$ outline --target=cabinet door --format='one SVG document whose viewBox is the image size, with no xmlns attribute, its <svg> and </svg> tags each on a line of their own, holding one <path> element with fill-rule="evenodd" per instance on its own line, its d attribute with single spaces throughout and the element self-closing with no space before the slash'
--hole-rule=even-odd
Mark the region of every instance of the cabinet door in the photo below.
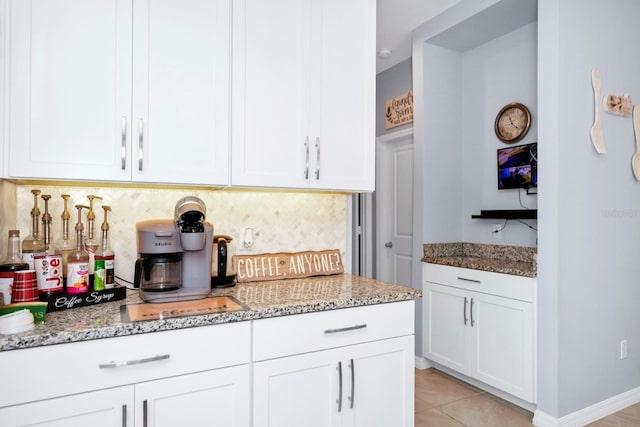
<svg viewBox="0 0 640 427">
<path fill-rule="evenodd" d="M 310 183 L 313 188 L 336 189 L 360 191 L 373 191 L 375 184 L 375 44 L 376 2 L 371 0 L 352 0 L 347 2 L 340 0 L 315 0 L 314 5 L 314 45 L 312 51 L 317 53 L 312 66 L 312 139 L 312 167 Z"/>
<path fill-rule="evenodd" d="M 135 385 L 136 405 L 136 425 L 143 426 L 211 426 L 216 425 L 234 427 L 248 427 L 250 423 L 250 377 L 248 364 L 233 367 L 180 376 Z"/>
<path fill-rule="evenodd" d="M 470 298 L 467 292 L 454 288 L 427 282 L 425 299 L 426 335 L 424 345 L 424 353 L 427 358 L 465 374 L 469 374 L 469 349 L 467 332 L 470 322 L 468 307 L 470 303 Z"/>
<path fill-rule="evenodd" d="M 46 427 L 119 427 L 127 425 L 133 425 L 133 408 L 134 390 L 133 386 L 127 386 L 46 400 L 26 404 L 11 406 L 0 409 L 0 418 L 3 427 L 31 426 L 36 425 Z M 48 384 L 41 384 L 40 386 L 48 386 Z"/>
<path fill-rule="evenodd" d="M 309 127 L 311 35 L 311 0 L 235 0 L 233 4 L 233 65 L 232 160 L 232 186 L 308 187 L 305 170 L 310 177 L 311 137 Z"/>
<path fill-rule="evenodd" d="M 349 406 L 345 398 L 340 402 L 339 398 L 341 385 L 345 391 L 349 380 L 347 366 L 340 360 L 341 350 L 327 350 L 254 363 L 254 383 L 253 387 L 254 399 L 254 427 L 268 426 L 273 427 L 325 427 L 341 425 L 341 414 Z"/>
<path fill-rule="evenodd" d="M 236 0 L 234 4 L 234 43 L 232 184 L 240 186 L 262 186 L 340 190 L 373 190 L 375 178 L 375 0 L 361 0 L 345 2 L 337 0 L 279 0 L 267 2 L 256 0 Z"/>
<path fill-rule="evenodd" d="M 10 177 L 110 180 L 130 180 L 129 158 L 122 155 L 127 152 L 130 135 L 132 0 L 14 0 L 9 3 L 11 46 L 9 60 L 8 86 L 9 132 L 9 162 L 8 173 Z"/>
<path fill-rule="evenodd" d="M 178 2 L 171 0 L 147 0 L 134 2 L 133 116 L 131 126 L 133 130 L 132 153 L 132 177 L 133 181 L 228 185 L 229 70 L 230 0 L 186 0 Z"/>
<path fill-rule="evenodd" d="M 414 335 L 357 345 L 345 348 L 344 355 L 347 368 L 346 376 L 348 385 L 344 389 L 345 409 L 343 426 L 368 427 L 380 427 L 395 426 L 414 427 Z"/>
<path fill-rule="evenodd" d="M 473 293 L 473 313 L 474 320 L 473 333 L 473 351 L 474 355 L 471 375 L 482 381 L 527 401 L 533 401 L 533 383 L 534 379 L 533 362 L 533 316 L 531 303 L 489 295 Z"/>
</svg>

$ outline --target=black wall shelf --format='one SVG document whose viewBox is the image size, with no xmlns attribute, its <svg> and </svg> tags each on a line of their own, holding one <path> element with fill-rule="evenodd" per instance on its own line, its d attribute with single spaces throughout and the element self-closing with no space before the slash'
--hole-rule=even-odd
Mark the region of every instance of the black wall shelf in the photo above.
<svg viewBox="0 0 640 427">
<path fill-rule="evenodd" d="M 481 210 L 480 215 L 472 215 L 472 219 L 537 219 L 537 209 L 521 209 L 519 210 Z"/>
</svg>

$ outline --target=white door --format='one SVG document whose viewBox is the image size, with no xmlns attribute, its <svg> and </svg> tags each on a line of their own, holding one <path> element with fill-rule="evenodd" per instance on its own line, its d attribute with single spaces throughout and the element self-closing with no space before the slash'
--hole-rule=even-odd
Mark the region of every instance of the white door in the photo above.
<svg viewBox="0 0 640 427">
<path fill-rule="evenodd" d="M 376 193 L 377 227 L 376 249 L 377 259 L 376 278 L 379 280 L 411 286 L 412 282 L 413 192 L 413 133 L 412 129 L 408 131 L 401 131 L 377 139 L 378 158 L 377 163 Z"/>
<path fill-rule="evenodd" d="M 347 385 L 345 389 L 345 409 L 343 426 L 366 427 L 413 427 L 414 423 L 413 411 L 414 397 L 414 335 L 346 347 L 344 354 L 347 371 Z"/>
<path fill-rule="evenodd" d="M 133 181 L 228 185 L 228 154 L 229 64 L 230 0 L 185 0 L 178 2 L 171 0 L 134 1 L 133 65 L 132 162 L 132 177 Z"/>
<path fill-rule="evenodd" d="M 469 360 L 470 356 L 468 332 L 471 325 L 470 312 L 470 305 L 471 301 L 468 292 L 455 288 L 431 283 L 427 283 L 425 287 L 426 316 L 425 323 L 425 332 L 424 353 L 427 358 L 464 374 L 469 374 Z"/>
<path fill-rule="evenodd" d="M 474 319 L 473 332 L 473 364 L 471 368 L 471 375 L 475 378 L 528 401 L 533 401 L 533 326 L 532 303 L 477 293 L 472 293 L 473 305 L 468 306 Z"/>
<path fill-rule="evenodd" d="M 341 361 L 342 349 L 316 352 L 254 363 L 253 410 L 255 427 L 328 427 L 341 425 L 341 415 L 348 405 L 345 391 L 350 377 L 348 377 L 348 367 Z M 343 399 L 339 399 L 341 387 L 343 391 Z"/>
<path fill-rule="evenodd" d="M 310 157 L 313 143 L 309 134 L 310 78 L 311 32 L 311 0 L 234 0 L 233 5 L 233 63 L 232 160 L 232 184 L 242 186 L 306 187 L 311 173 Z"/>
<path fill-rule="evenodd" d="M 226 368 L 143 383 L 135 385 L 136 407 L 136 425 L 141 426 L 166 427 L 181 426 L 211 426 L 248 427 L 250 423 L 250 381 L 248 364 Z"/>
<path fill-rule="evenodd" d="M 129 159 L 126 155 L 130 138 L 132 30 L 131 0 L 63 0 L 57 1 L 35 0 L 30 1 L 16 0 L 9 3 L 10 16 L 9 91 L 9 160 L 8 175 L 12 177 L 85 179 L 102 180 L 129 180 L 131 175 Z"/>
<path fill-rule="evenodd" d="M 312 51 L 319 54 L 312 56 L 311 136 L 312 140 L 310 184 L 311 188 L 363 191 L 373 191 L 375 183 L 375 30 L 375 0 L 314 0 L 314 25 L 321 27 L 314 33 Z"/>
<path fill-rule="evenodd" d="M 12 406 L 0 409 L 0 423 L 4 427 L 32 426 L 49 427 L 110 427 L 133 426 L 134 410 L 133 406 L 134 392 L 133 386 L 125 386 L 93 392 L 89 392 L 58 398 L 45 400 L 27 404 Z"/>
</svg>

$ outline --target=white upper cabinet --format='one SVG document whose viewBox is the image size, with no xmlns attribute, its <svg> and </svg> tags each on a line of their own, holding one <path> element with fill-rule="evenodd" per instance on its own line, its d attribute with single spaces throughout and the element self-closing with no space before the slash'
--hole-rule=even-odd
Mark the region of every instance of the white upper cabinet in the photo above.
<svg viewBox="0 0 640 427">
<path fill-rule="evenodd" d="M 362 191 L 373 191 L 375 179 L 375 0 L 355 0 L 347 2 L 336 0 L 238 0 L 233 2 L 233 42 L 232 185 Z"/>
<path fill-rule="evenodd" d="M 228 0 L 189 0 L 177 2 L 168 0 L 102 0 L 18 1 L 9 1 L 10 33 L 8 123 L 9 164 L 7 176 L 18 178 L 67 179 L 228 185 L 229 36 L 230 9 Z"/>
</svg>

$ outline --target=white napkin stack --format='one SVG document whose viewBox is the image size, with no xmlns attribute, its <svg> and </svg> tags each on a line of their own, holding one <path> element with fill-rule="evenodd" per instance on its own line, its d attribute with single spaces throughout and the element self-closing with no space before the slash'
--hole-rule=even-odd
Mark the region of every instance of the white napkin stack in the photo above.
<svg viewBox="0 0 640 427">
<path fill-rule="evenodd" d="M 0 316 L 0 334 L 11 334 L 23 332 L 30 330 L 34 328 L 34 317 L 30 310 L 24 309 Z"/>
</svg>

